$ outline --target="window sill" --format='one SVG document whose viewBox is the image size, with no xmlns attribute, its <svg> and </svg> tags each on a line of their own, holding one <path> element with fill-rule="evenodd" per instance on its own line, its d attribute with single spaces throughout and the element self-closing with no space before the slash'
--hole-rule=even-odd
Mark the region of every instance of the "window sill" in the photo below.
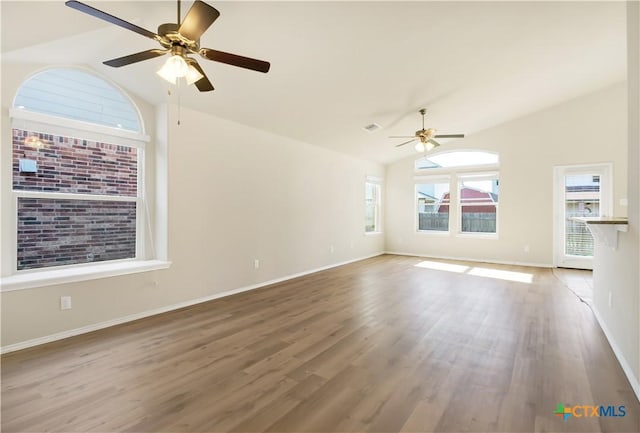
<svg viewBox="0 0 640 433">
<path fill-rule="evenodd" d="M 498 234 L 494 233 L 458 233 L 455 237 L 464 238 L 486 239 L 496 240 L 499 239 Z"/>
<path fill-rule="evenodd" d="M 449 236 L 450 232 L 449 231 L 431 230 L 418 230 L 415 232 L 419 235 L 424 235 L 443 236 Z"/>
<path fill-rule="evenodd" d="M 374 231 L 370 232 L 364 232 L 364 235 L 367 236 L 382 235 L 382 231 Z"/>
<path fill-rule="evenodd" d="M 147 260 L 145 261 L 135 261 L 112 263 L 104 263 L 87 266 L 83 266 L 60 269 L 45 270 L 22 273 L 0 278 L 0 291 L 4 292 L 34 288 L 110 277 L 157 270 L 170 268 L 171 262 L 167 261 L 157 260 Z"/>
</svg>

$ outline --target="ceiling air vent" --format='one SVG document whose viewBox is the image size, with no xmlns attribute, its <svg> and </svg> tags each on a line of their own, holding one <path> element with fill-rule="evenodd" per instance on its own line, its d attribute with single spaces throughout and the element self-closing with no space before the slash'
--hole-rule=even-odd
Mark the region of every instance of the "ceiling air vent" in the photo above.
<svg viewBox="0 0 640 433">
<path fill-rule="evenodd" d="M 373 124 L 366 125 L 363 129 L 370 133 L 372 133 L 381 129 L 382 127 L 379 125 L 375 123 L 371 123 Z"/>
</svg>

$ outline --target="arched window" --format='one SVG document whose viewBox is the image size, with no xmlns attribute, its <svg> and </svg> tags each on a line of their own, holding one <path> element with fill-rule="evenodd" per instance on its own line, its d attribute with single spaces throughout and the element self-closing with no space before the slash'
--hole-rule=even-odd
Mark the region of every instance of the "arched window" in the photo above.
<svg viewBox="0 0 640 433">
<path fill-rule="evenodd" d="M 496 236 L 498 232 L 499 157 L 497 153 L 475 150 L 457 150 L 426 155 L 415 161 L 416 228 L 418 232 L 449 234 L 452 226 L 456 234 L 491 236 Z"/>
<path fill-rule="evenodd" d="M 25 81 L 19 89 L 14 100 L 14 107 L 25 111 L 53 116 L 137 132 L 143 132 L 137 108 L 133 104 L 128 97 L 114 86 L 99 77 L 77 69 L 49 69 L 31 77 Z"/>
<path fill-rule="evenodd" d="M 458 150 L 454 151 L 441 152 L 420 158 L 415 161 L 415 166 L 416 170 L 432 169 L 437 168 L 453 168 L 473 166 L 478 166 L 495 165 L 499 164 L 499 155 L 495 153 L 483 151 L 471 150 Z"/>
<path fill-rule="evenodd" d="M 143 134 L 143 127 L 138 110 L 127 95 L 103 79 L 83 70 L 62 68 L 45 70 L 27 79 L 17 91 L 10 114 L 12 122 L 12 191 L 15 198 L 15 256 L 11 257 L 14 271 L 20 271 L 112 261 L 129 261 L 145 258 L 145 203 L 143 179 L 145 143 L 150 139 Z"/>
</svg>

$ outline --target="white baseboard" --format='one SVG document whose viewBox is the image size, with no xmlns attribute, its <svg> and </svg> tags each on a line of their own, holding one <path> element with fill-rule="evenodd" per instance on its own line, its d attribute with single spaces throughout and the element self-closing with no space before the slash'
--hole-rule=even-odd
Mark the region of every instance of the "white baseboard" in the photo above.
<svg viewBox="0 0 640 433">
<path fill-rule="evenodd" d="M 473 258 L 457 257 L 434 255 L 429 255 L 423 254 L 402 252 L 386 251 L 385 254 L 389 254 L 407 256 L 420 257 L 444 260 L 469 261 L 470 262 L 486 263 L 508 265 L 512 265 L 532 267 L 553 268 L 553 264 L 545 263 L 528 262 L 510 261 L 503 261 L 491 259 L 477 259 Z"/>
<path fill-rule="evenodd" d="M 310 274 L 378 256 L 385 254 L 383 251 L 372 255 L 357 258 L 321 267 L 275 279 L 206 296 L 134 314 L 57 333 L 4 346 L 0 348 L 0 353 L 3 354 L 83 334 L 148 317 L 183 308 L 239 293 L 248 291 L 293 279 Z"/>
<path fill-rule="evenodd" d="M 602 317 L 594 306 L 592 309 L 596 318 L 616 357 L 628 380 L 638 400 L 640 401 L 640 383 L 635 376 L 631 367 L 627 361 L 619 347 L 615 341 L 611 332 Z"/>
</svg>

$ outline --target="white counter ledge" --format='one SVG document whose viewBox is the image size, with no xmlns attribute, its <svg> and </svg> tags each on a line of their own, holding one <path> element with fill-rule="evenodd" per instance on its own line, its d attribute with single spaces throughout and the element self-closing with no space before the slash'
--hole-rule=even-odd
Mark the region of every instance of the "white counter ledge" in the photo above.
<svg viewBox="0 0 640 433">
<path fill-rule="evenodd" d="M 628 218 L 624 217 L 571 217 L 568 219 L 575 221 L 585 223 L 592 234 L 596 242 L 615 249 L 617 248 L 618 237 L 618 232 L 628 232 Z"/>
</svg>

